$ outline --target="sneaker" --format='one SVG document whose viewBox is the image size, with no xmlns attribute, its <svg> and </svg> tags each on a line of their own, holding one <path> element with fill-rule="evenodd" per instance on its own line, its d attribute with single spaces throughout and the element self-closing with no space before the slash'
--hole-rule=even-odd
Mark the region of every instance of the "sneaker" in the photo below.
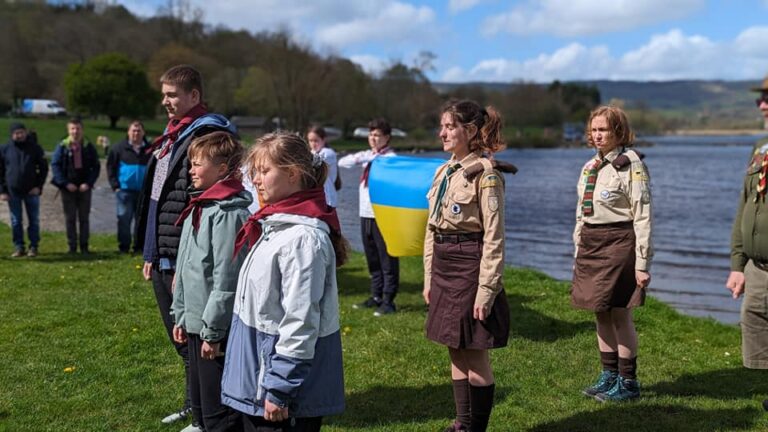
<svg viewBox="0 0 768 432">
<path fill-rule="evenodd" d="M 16 249 L 11 255 L 11 257 L 16 258 L 22 257 L 26 255 L 25 251 L 22 247 L 22 249 Z"/>
<path fill-rule="evenodd" d="M 171 414 L 165 417 L 161 421 L 161 423 L 166 424 L 171 424 L 176 422 L 185 420 L 191 416 L 192 412 L 191 408 L 183 408 L 179 411 Z"/>
<path fill-rule="evenodd" d="M 358 309 L 377 308 L 382 304 L 382 300 L 381 298 L 372 296 L 365 300 L 364 302 L 356 304 L 353 305 L 353 309 Z"/>
<path fill-rule="evenodd" d="M 198 423 L 194 422 L 193 423 L 189 425 L 180 431 L 181 432 L 204 432 L 204 430 Z"/>
<path fill-rule="evenodd" d="M 596 400 L 603 403 L 608 402 L 618 402 L 629 401 L 640 397 L 640 386 L 637 380 L 624 378 L 619 376 L 611 389 L 606 392 L 597 394 L 595 397 Z"/>
<path fill-rule="evenodd" d="M 38 251 L 36 247 L 30 247 L 30 248 L 27 253 L 27 257 L 33 258 L 38 256 Z"/>
<path fill-rule="evenodd" d="M 598 378 L 595 383 L 588 387 L 582 390 L 582 394 L 588 397 L 594 397 L 600 393 L 604 393 L 610 390 L 614 385 L 618 375 L 618 371 L 613 371 L 603 370 Z"/>
<path fill-rule="evenodd" d="M 378 317 L 385 315 L 392 314 L 396 312 L 396 307 L 394 303 L 388 302 L 383 302 L 376 310 L 373 315 Z"/>
</svg>

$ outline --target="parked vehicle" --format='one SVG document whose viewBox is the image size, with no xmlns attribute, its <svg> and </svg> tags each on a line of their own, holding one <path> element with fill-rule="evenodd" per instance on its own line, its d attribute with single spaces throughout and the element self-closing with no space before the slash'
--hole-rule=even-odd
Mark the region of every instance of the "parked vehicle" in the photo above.
<svg viewBox="0 0 768 432">
<path fill-rule="evenodd" d="M 570 142 L 583 142 L 585 139 L 585 134 L 584 125 L 580 123 L 563 123 L 563 141 Z"/>
<path fill-rule="evenodd" d="M 56 100 L 44 99 L 24 99 L 20 107 L 19 113 L 25 115 L 58 116 L 66 116 L 67 113 L 65 108 L 59 104 Z"/>
<path fill-rule="evenodd" d="M 367 138 L 369 134 L 369 127 L 359 127 L 354 129 L 353 134 L 353 138 Z M 407 138 L 407 133 L 397 128 L 392 128 L 391 135 L 394 138 Z"/>
</svg>

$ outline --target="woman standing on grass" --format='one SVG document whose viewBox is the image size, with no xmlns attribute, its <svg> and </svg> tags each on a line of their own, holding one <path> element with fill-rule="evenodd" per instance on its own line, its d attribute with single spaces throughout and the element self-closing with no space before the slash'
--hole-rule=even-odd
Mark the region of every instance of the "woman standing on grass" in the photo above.
<svg viewBox="0 0 768 432">
<path fill-rule="evenodd" d="M 649 268 L 652 256 L 651 233 L 651 201 L 648 171 L 639 153 L 629 149 L 633 145 L 634 136 L 625 113 L 620 108 L 602 105 L 591 113 L 587 125 L 588 145 L 596 148 L 596 155 L 584 165 L 578 184 L 578 201 L 574 234 L 575 262 L 571 298 L 573 306 L 595 312 L 597 324 L 597 337 L 603 371 L 594 384 L 584 389 L 582 393 L 601 402 L 630 400 L 640 397 L 640 387 L 636 377 L 636 365 L 638 340 L 632 317 L 632 308 L 643 305 L 650 278 Z"/>
<path fill-rule="evenodd" d="M 252 247 L 240 270 L 222 382 L 222 403 L 244 413 L 243 420 L 245 430 L 251 432 L 307 432 L 320 430 L 323 416 L 341 413 L 344 409 L 344 388 L 336 268 L 346 260 L 347 246 L 341 234 L 336 210 L 327 205 L 322 187 L 327 174 L 327 166 L 297 134 L 275 133 L 260 138 L 249 152 L 245 164 L 264 206 L 247 221 L 237 236 L 235 251 L 246 245 Z"/>
<path fill-rule="evenodd" d="M 336 152 L 326 145 L 326 132 L 324 128 L 320 126 L 311 126 L 307 133 L 307 139 L 313 154 L 319 155 L 328 167 L 328 174 L 323 186 L 327 203 L 332 207 L 336 208 L 338 205 L 337 183 L 340 187 L 337 157 Z"/>
<path fill-rule="evenodd" d="M 505 245 L 504 226 L 504 180 L 496 163 L 486 158 L 504 147 L 501 131 L 501 117 L 492 107 L 483 108 L 473 101 L 449 101 L 442 110 L 439 136 L 445 151 L 451 153 L 451 159 L 437 170 L 428 195 L 430 213 L 425 240 L 424 258 L 425 278 L 423 295 L 429 309 L 426 325 L 426 337 L 448 347 L 457 417 L 445 432 L 462 431 L 482 432 L 486 430 L 492 409 L 495 385 L 488 349 L 507 346 L 509 331 L 509 309 L 502 281 Z"/>
</svg>

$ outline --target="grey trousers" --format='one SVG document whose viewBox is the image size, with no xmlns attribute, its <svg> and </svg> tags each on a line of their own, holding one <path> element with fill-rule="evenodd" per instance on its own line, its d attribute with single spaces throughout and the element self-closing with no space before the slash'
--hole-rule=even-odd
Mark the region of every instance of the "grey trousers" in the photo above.
<svg viewBox="0 0 768 432">
<path fill-rule="evenodd" d="M 757 268 L 750 259 L 744 270 L 746 285 L 741 310 L 741 320 L 740 324 L 742 335 L 742 347 L 743 365 L 748 368 L 757 369 L 768 369 L 768 272 Z"/>
<path fill-rule="evenodd" d="M 61 189 L 62 204 L 65 217 L 67 238 L 68 244 L 70 251 L 76 250 L 78 242 L 82 251 L 88 250 L 89 234 L 89 216 L 90 212 L 92 191 L 80 192 L 81 191 L 71 192 L 65 189 Z M 79 237 L 78 234 L 78 224 L 79 226 Z"/>
</svg>

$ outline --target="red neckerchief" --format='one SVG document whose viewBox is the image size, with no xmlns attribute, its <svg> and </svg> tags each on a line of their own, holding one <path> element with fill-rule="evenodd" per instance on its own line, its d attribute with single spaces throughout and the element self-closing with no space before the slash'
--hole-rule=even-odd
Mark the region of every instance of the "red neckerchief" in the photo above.
<svg viewBox="0 0 768 432">
<path fill-rule="evenodd" d="M 162 149 L 157 159 L 162 159 L 169 151 L 181 132 L 188 126 L 198 118 L 206 114 L 208 109 L 202 104 L 198 104 L 192 108 L 185 114 L 183 118 L 179 120 L 175 119 L 171 119 L 168 123 L 164 134 L 153 141 L 146 151 L 147 153 L 151 153 L 162 147 Z M 162 145 L 168 140 L 165 146 Z"/>
<path fill-rule="evenodd" d="M 371 165 L 373 161 L 372 159 L 365 167 L 361 175 L 360 180 L 367 188 L 368 185 L 368 178 L 370 173 Z M 376 156 L 387 153 L 391 150 L 388 144 L 378 150 L 372 149 L 373 152 Z"/>
<path fill-rule="evenodd" d="M 207 202 L 222 200 L 238 194 L 244 190 L 242 182 L 231 177 L 229 177 L 218 182 L 206 190 L 200 195 L 191 199 L 189 203 L 174 224 L 177 226 L 181 225 L 186 218 L 192 213 L 192 223 L 195 233 L 199 230 L 202 208 Z"/>
<path fill-rule="evenodd" d="M 259 221 L 271 215 L 281 213 L 305 216 L 316 218 L 328 224 L 332 232 L 340 235 L 340 223 L 335 209 L 327 205 L 324 189 L 321 187 L 297 192 L 286 198 L 276 203 L 267 205 L 248 218 L 238 233 L 236 239 L 233 257 L 237 256 L 243 246 L 247 246 L 249 250 L 256 242 L 262 234 L 262 228 Z"/>
</svg>

